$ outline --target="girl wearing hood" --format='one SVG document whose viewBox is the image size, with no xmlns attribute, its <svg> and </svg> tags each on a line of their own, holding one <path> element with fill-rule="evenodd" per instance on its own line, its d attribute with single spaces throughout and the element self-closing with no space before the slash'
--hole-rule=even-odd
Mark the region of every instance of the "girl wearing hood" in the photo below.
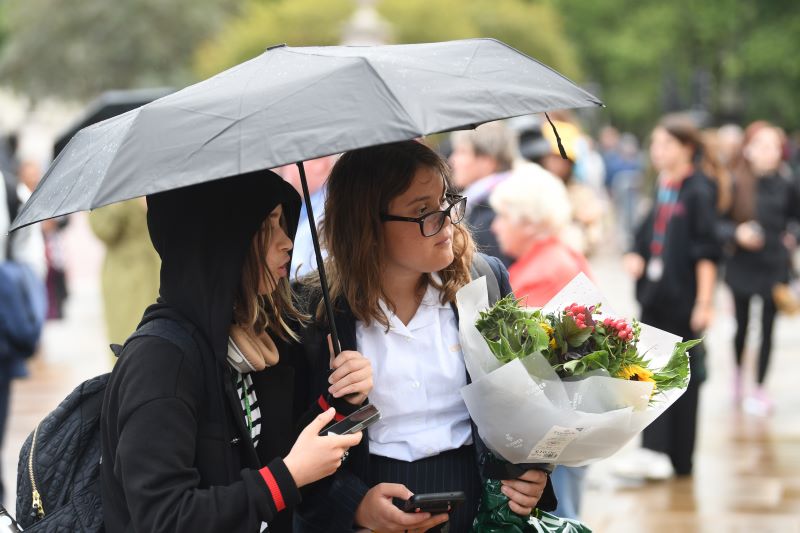
<svg viewBox="0 0 800 533">
<path fill-rule="evenodd" d="M 152 241 L 162 260 L 159 299 L 145 311 L 137 333 L 125 344 L 105 392 L 101 430 L 102 457 L 101 486 L 106 531 L 238 531 L 291 531 L 291 510 L 300 500 L 299 488 L 336 472 L 348 448 L 359 442 L 361 436 L 317 436 L 335 414 L 332 408 L 321 413 L 296 436 L 295 425 L 307 414 L 307 368 L 289 325 L 303 320 L 293 305 L 286 275 L 301 200 L 293 188 L 271 171 L 261 171 L 148 196 L 148 226 Z M 348 401 L 361 404 L 369 391 L 369 364 L 358 354 L 351 352 L 340 355 L 350 361 L 352 387 L 338 395 L 356 392 Z M 172 342 L 177 327 L 190 340 L 191 350 Z"/>
<path fill-rule="evenodd" d="M 297 531 L 331 532 L 350 531 L 356 526 L 378 531 L 425 531 L 449 520 L 450 533 L 470 531 L 481 489 L 479 462 L 484 450 L 459 391 L 469 380 L 458 338 L 458 321 L 454 308 L 456 290 L 469 283 L 476 249 L 468 228 L 461 224 L 467 199 L 453 194 L 448 164 L 422 142 L 406 141 L 347 152 L 336 162 L 329 178 L 322 233 L 329 255 L 325 265 L 333 301 L 336 326 L 343 348 L 361 351 L 372 363 L 374 387 L 369 400 L 381 410 L 382 419 L 370 427 L 361 446 L 353 449 L 344 467 L 318 489 L 310 492 L 295 517 Z M 503 480 L 512 511 L 525 515 L 540 503 L 553 503 L 547 475 L 538 470 L 528 470 L 518 479 Z M 412 493 L 464 491 L 467 500 L 450 514 L 404 513 L 393 504 L 392 498 L 407 500 Z M 305 347 L 317 351 L 308 358 L 321 374 L 327 370 L 326 326 L 322 305 L 316 305 L 319 289 L 311 282 L 309 289 L 311 311 L 316 310 L 317 322 L 306 331 Z M 481 256 L 504 295 L 511 291 L 506 270 L 497 257 Z"/>
</svg>

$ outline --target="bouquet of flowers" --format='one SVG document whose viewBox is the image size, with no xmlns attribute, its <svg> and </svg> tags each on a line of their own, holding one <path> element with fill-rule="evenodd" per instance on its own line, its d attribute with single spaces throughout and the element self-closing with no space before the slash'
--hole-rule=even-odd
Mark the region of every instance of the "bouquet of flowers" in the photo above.
<svg viewBox="0 0 800 533">
<path fill-rule="evenodd" d="M 505 297 L 489 309 L 484 279 L 478 279 L 461 289 L 457 296 L 462 347 L 472 382 L 461 390 L 462 395 L 481 436 L 497 460 L 513 464 L 547 463 L 553 465 L 580 466 L 611 456 L 666 410 L 686 389 L 690 377 L 687 351 L 700 340 L 683 341 L 680 337 L 616 315 L 596 288 L 585 275 L 580 274 L 542 309 L 528 309 L 512 297 Z M 495 531 L 492 527 L 477 523 L 483 518 L 490 522 L 487 513 L 480 512 L 474 529 L 481 531 Z"/>
</svg>

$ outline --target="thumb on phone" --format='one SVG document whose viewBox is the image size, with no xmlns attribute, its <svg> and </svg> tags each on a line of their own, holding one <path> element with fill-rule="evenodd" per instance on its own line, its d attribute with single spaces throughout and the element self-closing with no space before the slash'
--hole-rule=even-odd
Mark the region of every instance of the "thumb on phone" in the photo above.
<svg viewBox="0 0 800 533">
<path fill-rule="evenodd" d="M 409 499 L 415 494 L 403 484 L 391 483 L 380 483 L 378 486 L 380 487 L 379 491 L 383 497 L 388 498 L 396 497 L 405 500 Z"/>
<path fill-rule="evenodd" d="M 314 420 L 307 425 L 306 430 L 311 431 L 315 433 L 319 433 L 322 429 L 332 421 L 336 413 L 335 408 L 330 408 L 322 413 L 316 416 Z"/>
</svg>

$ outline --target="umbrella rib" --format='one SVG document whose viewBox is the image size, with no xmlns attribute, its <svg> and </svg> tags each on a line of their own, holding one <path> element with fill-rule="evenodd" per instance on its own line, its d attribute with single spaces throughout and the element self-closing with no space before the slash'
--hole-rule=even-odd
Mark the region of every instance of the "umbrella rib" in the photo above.
<svg viewBox="0 0 800 533">
<path fill-rule="evenodd" d="M 232 122 L 209 139 L 205 140 L 202 144 L 187 155 L 186 158 L 190 158 L 200 151 L 208 144 L 241 121 L 251 116 L 268 110 L 274 106 L 315 84 L 318 83 L 335 74 L 337 72 L 333 71 L 325 75 L 314 80 L 277 100 L 262 108 L 253 111 L 244 116 L 239 117 Z M 190 109 L 180 108 L 190 112 L 195 112 L 199 114 L 205 114 L 200 111 Z M 214 115 L 209 115 L 219 118 L 230 118 Z"/>
<path fill-rule="evenodd" d="M 559 72 L 544 63 L 533 57 L 528 55 L 505 43 L 496 39 L 487 39 L 495 42 L 521 55 L 526 58 L 531 60 L 550 71 L 554 74 L 560 77 L 574 86 L 582 92 L 595 104 L 599 106 L 605 107 L 605 104 L 590 93 L 582 88 L 573 81 Z"/>
<path fill-rule="evenodd" d="M 473 51 L 472 55 L 467 63 L 467 64 L 462 71 L 460 77 L 465 77 L 468 70 L 477 54 L 478 51 L 483 43 L 479 42 L 475 47 Z"/>
<path fill-rule="evenodd" d="M 391 89 L 382 76 L 372 65 L 367 59 L 362 57 L 361 61 L 366 64 L 371 71 L 374 72 L 377 78 L 384 87 L 388 94 L 392 97 L 399 107 L 403 112 L 410 123 L 414 125 L 418 130 L 420 126 L 416 124 L 413 119 L 408 112 L 405 107 L 395 93 Z"/>
</svg>

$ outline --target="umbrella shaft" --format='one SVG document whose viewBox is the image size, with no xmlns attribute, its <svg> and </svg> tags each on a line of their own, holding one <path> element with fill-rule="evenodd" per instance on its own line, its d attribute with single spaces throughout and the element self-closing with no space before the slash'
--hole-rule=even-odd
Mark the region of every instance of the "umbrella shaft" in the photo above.
<svg viewBox="0 0 800 533">
<path fill-rule="evenodd" d="M 317 264 L 321 288 L 330 330 L 334 354 L 337 355 L 341 352 L 341 348 L 335 323 L 333 310 L 328 288 L 327 280 L 318 237 L 315 218 L 312 207 L 303 161 L 297 163 L 301 180 L 304 198 L 312 240 L 314 250 Z"/>
</svg>

